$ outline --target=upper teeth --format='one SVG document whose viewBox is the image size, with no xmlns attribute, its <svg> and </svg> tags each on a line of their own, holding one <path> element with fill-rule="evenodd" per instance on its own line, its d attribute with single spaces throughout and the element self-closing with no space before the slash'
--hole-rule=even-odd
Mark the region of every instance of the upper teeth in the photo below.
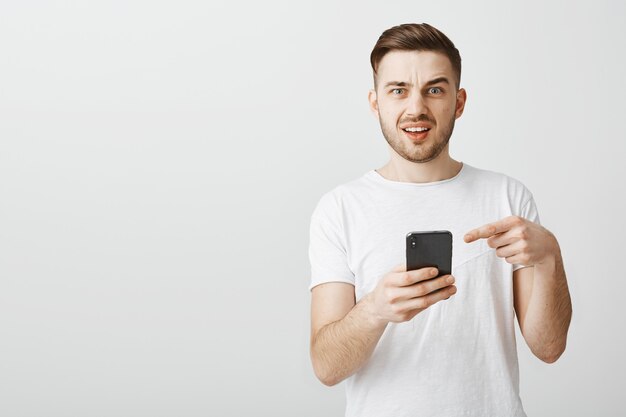
<svg viewBox="0 0 626 417">
<path fill-rule="evenodd" d="M 428 130 L 428 128 L 422 127 L 408 127 L 410 128 L 405 128 L 406 131 L 413 132 L 423 131 Z"/>
</svg>

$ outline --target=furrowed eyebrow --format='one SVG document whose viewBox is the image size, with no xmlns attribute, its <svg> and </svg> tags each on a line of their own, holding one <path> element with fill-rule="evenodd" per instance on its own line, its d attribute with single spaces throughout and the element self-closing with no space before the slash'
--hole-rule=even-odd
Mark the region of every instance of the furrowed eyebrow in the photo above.
<svg viewBox="0 0 626 417">
<path fill-rule="evenodd" d="M 386 83 L 384 87 L 386 88 L 391 86 L 402 87 L 410 86 L 412 84 L 408 83 L 399 81 L 391 81 L 387 83 Z"/>
<path fill-rule="evenodd" d="M 390 81 L 385 84 L 383 88 L 387 88 L 392 86 L 399 87 L 405 87 L 410 86 L 413 84 L 401 81 Z M 449 80 L 445 77 L 438 77 L 434 79 L 429 81 L 424 86 L 428 86 L 440 83 L 445 83 L 449 85 L 451 85 L 450 84 Z"/>
<path fill-rule="evenodd" d="M 440 83 L 445 83 L 449 85 L 451 85 L 450 84 L 449 80 L 445 77 L 439 77 L 429 81 L 424 85 L 428 86 Z"/>
</svg>

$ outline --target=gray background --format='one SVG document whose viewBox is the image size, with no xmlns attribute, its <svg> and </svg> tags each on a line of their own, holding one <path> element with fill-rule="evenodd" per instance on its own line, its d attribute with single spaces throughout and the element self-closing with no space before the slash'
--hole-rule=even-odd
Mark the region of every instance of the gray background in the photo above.
<svg viewBox="0 0 626 417">
<path fill-rule="evenodd" d="M 308 226 L 312 210 L 323 192 L 384 164 L 388 155 L 377 121 L 368 111 L 366 96 L 372 83 L 368 55 L 383 29 L 405 22 L 429 22 L 453 39 L 463 58 L 462 85 L 468 90 L 468 103 L 451 139 L 451 156 L 475 166 L 502 172 L 521 180 L 534 194 L 543 224 L 560 239 L 573 300 L 574 314 L 566 353 L 553 365 L 542 364 L 519 339 L 522 399 L 529 416 L 618 416 L 625 371 L 624 276 L 618 265 L 624 253 L 624 126 L 626 21 L 623 1 L 555 2 L 336 2 L 104 1 L 6 2 L 0 8 L 0 416 L 292 416 L 343 415 L 344 385 L 327 388 L 315 379 L 309 360 Z"/>
</svg>

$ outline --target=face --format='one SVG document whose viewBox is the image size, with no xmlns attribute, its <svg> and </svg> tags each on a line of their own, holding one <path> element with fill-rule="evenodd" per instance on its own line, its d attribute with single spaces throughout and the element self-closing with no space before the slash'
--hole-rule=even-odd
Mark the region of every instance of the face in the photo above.
<svg viewBox="0 0 626 417">
<path fill-rule="evenodd" d="M 445 150 L 454 127 L 455 120 L 462 115 L 466 97 L 465 89 L 457 90 L 455 74 L 448 58 L 439 52 L 427 51 L 390 51 L 382 58 L 378 69 L 376 90 L 370 91 L 369 100 L 373 112 L 378 116 L 383 134 L 388 143 L 397 154 L 408 161 L 421 163 L 430 161 L 436 158 Z"/>
</svg>

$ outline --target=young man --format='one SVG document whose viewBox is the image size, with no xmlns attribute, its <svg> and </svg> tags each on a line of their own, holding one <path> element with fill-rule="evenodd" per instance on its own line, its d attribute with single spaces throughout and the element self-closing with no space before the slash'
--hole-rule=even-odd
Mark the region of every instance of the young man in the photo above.
<svg viewBox="0 0 626 417">
<path fill-rule="evenodd" d="M 564 352 L 571 315 L 571 304 L 559 246 L 555 236 L 539 224 L 539 216 L 531 193 L 522 183 L 503 174 L 479 169 L 450 158 L 448 144 L 456 119 L 462 115 L 467 93 L 460 85 L 461 59 L 458 51 L 445 35 L 428 24 L 407 24 L 391 28 L 382 34 L 370 55 L 375 83 L 368 96 L 372 112 L 378 117 L 391 153 L 388 164 L 323 194 L 311 217 L 309 254 L 312 274 L 310 288 L 312 293 L 311 358 L 316 376 L 329 387 L 346 379 L 347 416 L 525 416 L 519 395 L 518 365 L 514 329 L 515 315 L 528 346 L 537 357 L 551 364 Z M 439 277 L 433 267 L 406 272 L 404 238 L 409 231 L 448 230 L 453 233 L 453 274 Z"/>
</svg>

